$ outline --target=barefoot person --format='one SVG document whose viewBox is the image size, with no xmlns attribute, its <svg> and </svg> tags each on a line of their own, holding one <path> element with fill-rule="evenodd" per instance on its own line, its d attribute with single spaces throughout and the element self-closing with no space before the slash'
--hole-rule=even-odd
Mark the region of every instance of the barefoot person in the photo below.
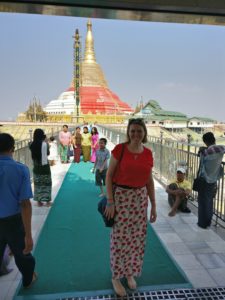
<svg viewBox="0 0 225 300">
<path fill-rule="evenodd" d="M 54 166 L 55 165 L 58 158 L 58 149 L 57 142 L 54 137 L 55 136 L 51 136 L 49 139 L 49 149 L 50 155 L 49 153 L 48 158 L 50 166 Z"/>
<path fill-rule="evenodd" d="M 101 193 L 99 196 L 102 197 L 105 195 L 104 188 L 105 184 L 106 174 L 108 166 L 108 161 L 110 157 L 110 153 L 108 149 L 106 147 L 107 141 L 108 140 L 104 138 L 100 138 L 99 143 L 99 148 L 96 153 L 96 159 L 95 164 L 93 169 L 93 173 L 95 172 L 95 182 L 96 186 L 99 186 Z"/>
<path fill-rule="evenodd" d="M 46 137 L 43 130 L 39 128 L 34 130 L 33 141 L 30 146 L 31 153 L 34 167 L 33 168 L 34 195 L 34 201 L 37 201 L 39 207 L 46 203 L 46 206 L 51 206 L 51 198 L 52 186 L 51 171 L 50 166 L 48 161 L 49 149 L 48 143 L 46 141 Z"/>
<path fill-rule="evenodd" d="M 13 137 L 6 133 L 0 133 L 0 266 L 1 266 L 6 246 L 9 245 L 11 251 L 14 256 L 16 265 L 22 274 L 22 283 L 25 288 L 28 288 L 35 280 L 37 276 L 34 271 L 35 265 L 35 260 L 31 253 L 33 247 L 33 243 L 31 229 L 31 223 L 32 209 L 30 200 L 33 196 L 32 194 L 29 170 L 26 166 L 13 160 L 13 156 L 15 141 Z"/>
<path fill-rule="evenodd" d="M 91 135 L 88 130 L 88 127 L 86 126 L 83 127 L 83 132 L 81 136 L 81 142 L 83 157 L 83 161 L 86 162 L 90 161 L 91 153 Z"/>
<path fill-rule="evenodd" d="M 185 179 L 185 175 L 186 171 L 184 167 L 178 167 L 176 175 L 176 179 L 169 184 L 166 188 L 166 192 L 168 193 L 168 200 L 170 207 L 171 205 L 171 210 L 168 215 L 172 217 L 176 215 L 177 210 L 179 210 L 184 213 L 190 213 L 191 211 L 187 206 L 187 198 L 191 193 L 191 183 Z"/>
<path fill-rule="evenodd" d="M 126 278 L 129 289 L 136 289 L 136 284 L 135 277 L 141 276 L 145 248 L 147 229 L 147 218 L 148 196 L 151 203 L 150 218 L 150 222 L 155 222 L 157 217 L 156 210 L 154 181 L 152 175 L 153 159 L 151 150 L 142 145 L 147 142 L 147 130 L 145 124 L 142 119 L 131 119 L 128 124 L 127 131 L 127 143 L 118 145 L 113 149 L 106 178 L 107 196 L 107 205 L 105 213 L 108 218 L 114 217 L 114 224 L 111 233 L 110 255 L 113 287 L 117 295 L 122 297 L 126 295 L 126 291 L 120 280 Z"/>
<path fill-rule="evenodd" d="M 202 139 L 206 146 L 206 148 L 202 147 L 200 149 L 200 154 L 199 152 L 201 163 L 200 173 L 199 175 L 202 179 L 201 188 L 198 193 L 198 221 L 197 225 L 204 229 L 211 226 L 212 219 L 213 215 L 213 199 L 215 198 L 217 190 L 217 181 L 224 176 L 223 167 L 222 169 L 221 164 L 225 151 L 225 145 L 216 145 L 216 140 L 214 135 L 212 132 L 208 132 L 203 135 Z"/>
<path fill-rule="evenodd" d="M 71 141 L 71 134 L 68 130 L 68 125 L 63 125 L 63 129 L 59 134 L 59 152 L 61 163 L 69 163 L 69 148 Z"/>
<path fill-rule="evenodd" d="M 98 131 L 96 127 L 92 127 L 91 132 L 91 156 L 90 161 L 93 163 L 95 163 L 96 159 L 96 153 L 99 148 L 99 136 Z"/>
<path fill-rule="evenodd" d="M 77 128 L 76 126 L 76 131 L 74 133 L 71 138 L 71 142 L 73 146 L 74 152 L 74 161 L 75 163 L 79 163 L 80 162 L 81 150 L 81 139 L 82 139 L 80 131 L 81 130 L 79 126 Z"/>
</svg>

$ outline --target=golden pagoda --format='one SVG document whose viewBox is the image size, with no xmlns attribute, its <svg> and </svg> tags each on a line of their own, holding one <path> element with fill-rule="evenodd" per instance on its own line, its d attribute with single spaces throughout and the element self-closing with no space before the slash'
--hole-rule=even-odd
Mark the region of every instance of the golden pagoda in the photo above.
<svg viewBox="0 0 225 300">
<path fill-rule="evenodd" d="M 100 66 L 96 61 L 94 46 L 94 41 L 92 31 L 92 24 L 90 20 L 87 21 L 87 33 L 85 43 L 85 47 L 84 56 L 79 65 L 79 92 L 79 117 L 79 122 L 87 121 L 86 122 L 110 123 L 121 122 L 125 119 L 127 115 L 131 114 L 133 110 L 128 104 L 120 100 L 118 96 L 109 89 L 108 85 L 103 72 Z M 76 93 L 75 74 L 74 77 L 69 88 L 65 92 L 61 94 L 59 98 L 50 102 L 45 109 L 51 119 L 55 121 L 61 117 L 68 121 L 68 117 L 71 118 L 71 115 L 76 116 Z M 57 101 L 60 101 L 60 110 L 54 114 L 54 111 L 57 105 Z M 66 111 L 67 107 L 71 109 Z"/>
<path fill-rule="evenodd" d="M 108 88 L 108 86 L 106 81 L 102 70 L 100 66 L 96 61 L 94 47 L 94 41 L 92 33 L 92 25 L 90 19 L 87 24 L 87 32 L 85 44 L 85 49 L 84 58 L 81 64 L 81 86 L 89 87 L 98 87 L 96 86 Z"/>
</svg>

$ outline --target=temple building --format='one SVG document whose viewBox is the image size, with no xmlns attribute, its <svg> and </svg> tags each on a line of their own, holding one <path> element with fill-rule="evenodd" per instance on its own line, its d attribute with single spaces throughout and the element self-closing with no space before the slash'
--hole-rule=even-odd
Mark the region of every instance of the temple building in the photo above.
<svg viewBox="0 0 225 300">
<path fill-rule="evenodd" d="M 173 133 L 176 132 L 178 133 L 191 134 L 193 135 L 193 132 L 202 134 L 206 130 L 212 130 L 214 126 L 215 120 L 210 118 L 202 117 L 193 117 L 189 118 L 184 114 L 180 112 L 174 111 L 168 111 L 163 109 L 156 100 L 149 100 L 140 110 L 140 111 L 134 114 L 134 117 L 140 117 L 144 119 L 146 123 L 152 126 L 157 126 L 165 129 Z"/>
<path fill-rule="evenodd" d="M 185 124 L 185 126 L 186 126 L 188 118 L 185 114 L 179 112 L 169 111 L 162 109 L 158 102 L 155 100 L 149 100 L 139 112 L 134 115 L 145 119 L 145 121 L 151 124 L 156 124 L 161 125 L 172 122 L 179 124 Z"/>
<path fill-rule="evenodd" d="M 83 121 L 112 122 L 122 122 L 129 114 L 133 113 L 133 109 L 126 103 L 120 100 L 120 98 L 113 92 L 109 88 L 103 72 L 100 65 L 96 61 L 94 46 L 94 41 L 92 31 L 92 25 L 90 19 L 87 23 L 87 32 L 85 46 L 84 58 L 80 60 L 79 69 L 79 122 Z M 51 101 L 44 109 L 47 112 L 49 120 L 54 121 L 61 120 L 70 121 L 71 117 L 76 115 L 76 88 L 75 79 L 77 74 L 75 70 L 74 74 L 74 78 L 69 88 L 65 91 L 56 99 Z M 73 65 L 76 65 L 76 60 Z"/>
</svg>

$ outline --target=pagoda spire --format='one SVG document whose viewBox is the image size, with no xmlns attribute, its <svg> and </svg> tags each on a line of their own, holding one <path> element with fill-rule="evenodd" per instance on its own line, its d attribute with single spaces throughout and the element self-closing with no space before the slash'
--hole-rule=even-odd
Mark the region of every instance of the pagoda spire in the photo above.
<svg viewBox="0 0 225 300">
<path fill-rule="evenodd" d="M 84 58 L 81 64 L 81 86 L 85 86 L 96 87 L 96 86 L 103 87 L 107 87 L 107 83 L 104 76 L 103 72 L 100 66 L 96 61 L 95 54 L 94 45 L 94 41 L 92 31 L 92 25 L 91 20 L 88 20 L 87 25 L 87 32 L 85 46 Z"/>
<path fill-rule="evenodd" d="M 77 124 L 79 121 L 79 113 L 80 95 L 80 40 L 79 31 L 80 30 L 76 29 L 74 39 L 75 37 L 74 46 L 74 85 L 74 97 L 76 100 L 76 110 Z"/>
<path fill-rule="evenodd" d="M 94 47 L 94 41 L 92 33 L 92 24 L 90 18 L 87 23 L 87 32 L 85 45 L 84 62 L 86 62 L 91 63 L 96 62 Z"/>
</svg>

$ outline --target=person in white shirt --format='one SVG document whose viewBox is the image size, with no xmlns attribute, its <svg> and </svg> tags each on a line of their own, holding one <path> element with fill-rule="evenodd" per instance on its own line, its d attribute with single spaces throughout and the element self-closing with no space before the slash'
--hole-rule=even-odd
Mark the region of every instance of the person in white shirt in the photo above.
<svg viewBox="0 0 225 300">
<path fill-rule="evenodd" d="M 203 141 L 207 147 L 201 147 L 199 152 L 200 158 L 200 168 L 199 177 L 202 178 L 201 187 L 198 192 L 198 221 L 197 225 L 202 228 L 205 229 L 210 226 L 213 214 L 213 200 L 216 194 L 217 190 L 217 180 L 223 175 L 222 173 L 223 169 L 221 164 L 225 150 L 225 145 L 216 145 L 216 140 L 212 132 L 208 132 L 203 135 Z"/>
<path fill-rule="evenodd" d="M 50 155 L 49 153 L 48 158 L 50 165 L 50 166 L 54 166 L 55 165 L 58 158 L 58 149 L 57 142 L 53 136 L 51 136 L 49 140 L 50 140 L 49 143 L 49 149 Z"/>
</svg>

